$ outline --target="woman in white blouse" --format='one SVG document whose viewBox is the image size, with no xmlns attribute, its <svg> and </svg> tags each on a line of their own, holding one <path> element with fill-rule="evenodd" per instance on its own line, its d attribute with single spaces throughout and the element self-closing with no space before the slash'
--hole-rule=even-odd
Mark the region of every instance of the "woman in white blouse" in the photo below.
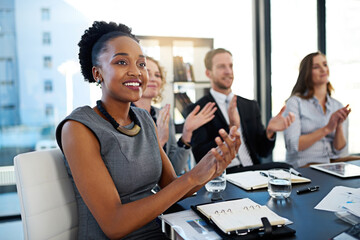
<svg viewBox="0 0 360 240">
<path fill-rule="evenodd" d="M 344 106 L 338 101 L 331 97 L 333 88 L 329 81 L 329 68 L 327 64 L 326 56 L 320 52 L 316 52 L 307 55 L 300 63 L 298 79 L 286 104 L 286 112 L 293 112 L 295 115 L 295 122 L 288 128 L 284 132 L 286 148 L 286 161 L 296 167 L 301 167 L 311 163 L 328 163 L 331 159 L 335 159 L 347 154 L 347 135 L 348 129 L 347 118 L 351 110 L 348 105 Z"/>
</svg>

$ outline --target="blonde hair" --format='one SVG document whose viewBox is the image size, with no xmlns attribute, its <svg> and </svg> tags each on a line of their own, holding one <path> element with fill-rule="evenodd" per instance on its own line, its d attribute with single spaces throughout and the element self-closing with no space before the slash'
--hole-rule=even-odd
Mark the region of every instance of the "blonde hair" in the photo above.
<svg viewBox="0 0 360 240">
<path fill-rule="evenodd" d="M 161 78 L 161 84 L 159 94 L 151 100 L 155 103 L 159 103 L 161 102 L 163 98 L 162 93 L 164 89 L 164 87 L 166 83 L 166 73 L 164 69 L 159 63 L 158 61 L 151 57 L 147 56 L 146 55 L 146 59 L 155 63 L 159 69 L 160 74 Z"/>
</svg>

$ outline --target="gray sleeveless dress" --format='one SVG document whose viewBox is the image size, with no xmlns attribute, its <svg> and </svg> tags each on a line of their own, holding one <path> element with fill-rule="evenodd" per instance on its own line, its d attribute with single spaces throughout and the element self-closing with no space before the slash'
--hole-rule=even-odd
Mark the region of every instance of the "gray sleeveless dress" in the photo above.
<svg viewBox="0 0 360 240">
<path fill-rule="evenodd" d="M 84 106 L 76 109 L 58 125 L 56 132 L 56 137 L 59 146 L 62 150 L 61 133 L 63 125 L 67 120 L 74 120 L 83 124 L 91 130 L 97 138 L 100 144 L 102 158 L 114 182 L 123 204 L 138 200 L 153 194 L 151 190 L 158 182 L 160 178 L 162 169 L 162 164 L 153 121 L 149 114 L 145 110 L 131 106 L 131 109 L 135 114 L 140 124 L 141 128 L 140 132 L 136 136 L 130 137 L 118 132 L 112 125 L 97 114 L 93 109 L 88 106 Z M 108 239 L 105 235 L 84 202 L 73 180 L 68 163 L 65 158 L 65 164 L 74 186 L 78 208 L 79 224 L 78 239 Z M 125 237 L 124 239 L 161 239 L 161 229 L 155 220 Z M 91 158 L 88 163 L 91 164 Z"/>
</svg>

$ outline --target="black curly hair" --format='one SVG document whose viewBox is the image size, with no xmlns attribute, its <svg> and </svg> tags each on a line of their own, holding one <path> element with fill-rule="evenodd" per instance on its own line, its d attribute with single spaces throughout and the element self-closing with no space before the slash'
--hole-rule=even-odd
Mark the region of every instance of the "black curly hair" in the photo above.
<svg viewBox="0 0 360 240">
<path fill-rule="evenodd" d="M 92 66 L 98 66 L 98 57 L 100 53 L 106 50 L 106 43 L 110 40 L 117 37 L 122 36 L 127 36 L 139 43 L 139 41 L 134 34 L 131 33 L 131 28 L 123 24 L 117 24 L 114 22 L 94 21 L 91 27 L 85 31 L 81 38 L 80 42 L 78 44 L 79 48 L 79 52 L 78 56 L 81 67 L 81 71 L 86 81 L 91 83 L 95 81 L 92 74 Z"/>
</svg>

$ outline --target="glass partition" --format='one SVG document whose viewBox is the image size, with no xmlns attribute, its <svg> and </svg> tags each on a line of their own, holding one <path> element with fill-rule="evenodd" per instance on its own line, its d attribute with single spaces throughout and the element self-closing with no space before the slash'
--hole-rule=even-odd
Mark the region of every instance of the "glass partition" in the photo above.
<svg viewBox="0 0 360 240">
<path fill-rule="evenodd" d="M 136 35 L 153 36 L 208 38 L 214 39 L 214 47 L 224 47 L 233 52 L 236 75 L 240 84 L 234 84 L 234 91 L 253 99 L 252 40 L 252 1 L 225 0 L 220 3 L 214 0 L 184 0 L 175 2 L 166 0 L 152 1 L 143 0 L 131 1 L 106 0 L 102 2 L 82 0 L 55 0 L 51 1 L 3 0 L 0 3 L 0 166 L 12 165 L 14 156 L 23 152 L 56 147 L 54 131 L 59 122 L 75 108 L 84 105 L 94 106 L 96 101 L 102 95 L 98 86 L 84 82 L 78 62 L 78 43 L 83 32 L 96 20 L 120 22 L 130 26 Z M 204 55 L 196 57 L 201 60 Z M 161 63 L 165 66 L 169 63 Z"/>
<path fill-rule="evenodd" d="M 317 8 L 316 1 L 310 0 L 277 0 L 271 2 L 271 41 L 272 47 L 271 61 L 272 73 L 271 77 L 272 105 L 272 117 L 277 114 L 285 103 L 286 99 L 290 96 L 291 91 L 296 82 L 298 73 L 298 68 L 301 60 L 309 53 L 317 51 Z M 277 134 L 276 144 L 273 153 L 273 161 L 284 161 L 286 151 L 284 141 L 283 132 Z"/>
<path fill-rule="evenodd" d="M 332 0 L 326 0 L 326 34 L 327 56 L 330 72 L 330 80 L 335 89 L 334 98 L 340 101 L 343 105 L 350 104 L 352 111 L 349 116 L 349 132 L 348 147 L 350 154 L 360 154 L 360 147 L 358 137 L 360 134 L 360 103 L 359 99 L 360 87 L 360 17 L 360 1 L 356 0 L 344 0 L 340 1 Z"/>
</svg>

